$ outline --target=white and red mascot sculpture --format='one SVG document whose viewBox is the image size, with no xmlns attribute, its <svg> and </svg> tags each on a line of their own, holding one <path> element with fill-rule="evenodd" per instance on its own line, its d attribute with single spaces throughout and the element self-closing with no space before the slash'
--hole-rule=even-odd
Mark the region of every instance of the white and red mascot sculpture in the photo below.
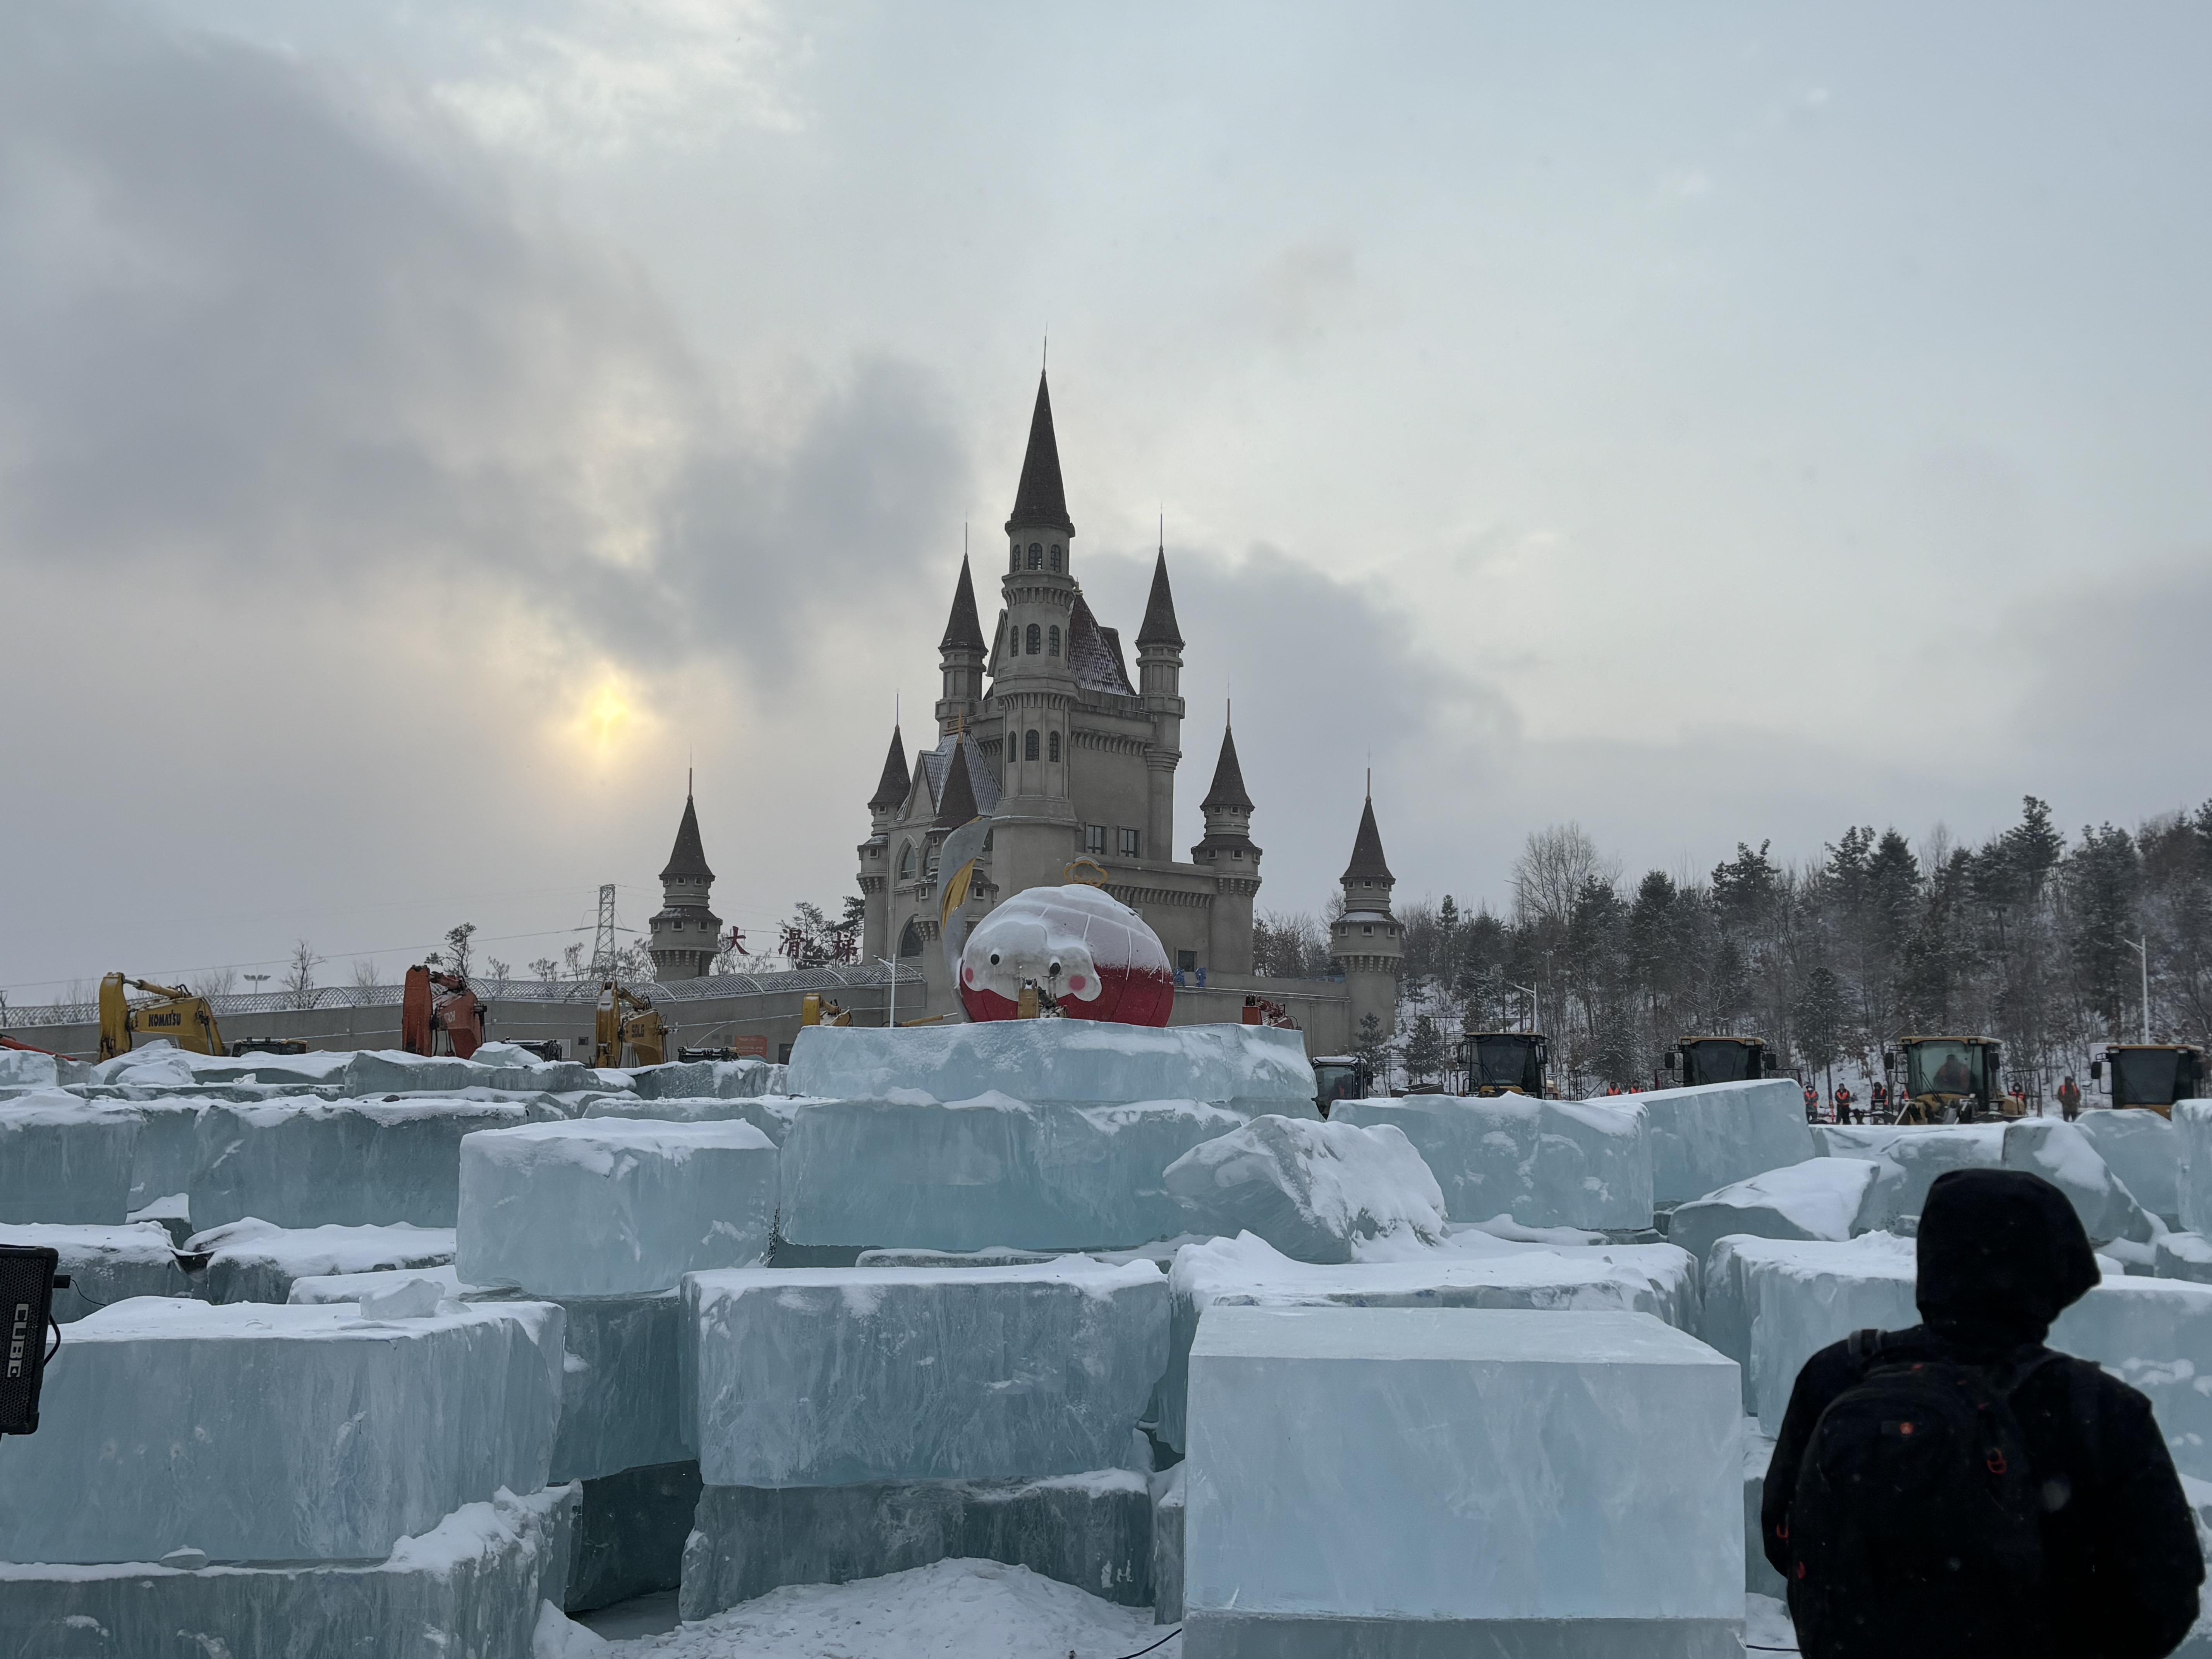
<svg viewBox="0 0 2212 1659">
<path fill-rule="evenodd" d="M 1167 1025 L 1175 994 L 1169 958 L 1158 936 L 1137 913 L 1091 884 L 1029 888 L 1002 902 L 976 924 L 960 952 L 957 972 L 958 994 L 970 1018 L 978 1022 L 1018 1018 L 1024 988 L 1035 988 L 1041 1006 L 1069 1018 L 1150 1026 Z"/>
</svg>

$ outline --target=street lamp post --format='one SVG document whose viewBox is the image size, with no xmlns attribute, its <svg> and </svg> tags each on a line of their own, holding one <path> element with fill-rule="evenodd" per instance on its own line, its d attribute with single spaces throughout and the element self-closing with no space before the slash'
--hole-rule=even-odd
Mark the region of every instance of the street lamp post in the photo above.
<svg viewBox="0 0 2212 1659">
<path fill-rule="evenodd" d="M 243 975 L 246 980 L 257 988 L 255 994 L 258 994 L 258 986 L 268 980 L 271 976 L 265 973 L 249 973 Z"/>
<path fill-rule="evenodd" d="M 877 958 L 878 963 L 886 967 L 889 972 L 889 981 L 886 1029 L 896 1029 L 896 997 L 897 965 L 895 958 Z"/>
<path fill-rule="evenodd" d="M 2150 1040 L 2147 935 L 2139 941 L 2126 940 L 2123 935 L 2121 941 L 2136 952 L 2141 959 L 2141 1041 L 2147 1045 Z"/>
</svg>

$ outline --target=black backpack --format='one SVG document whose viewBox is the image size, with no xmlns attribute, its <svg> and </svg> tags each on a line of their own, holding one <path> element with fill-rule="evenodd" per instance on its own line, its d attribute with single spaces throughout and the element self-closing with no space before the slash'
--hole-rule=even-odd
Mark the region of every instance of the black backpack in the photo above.
<svg viewBox="0 0 2212 1659">
<path fill-rule="evenodd" d="M 1996 1366 L 1882 1358 L 1882 1333 L 1868 1329 L 1849 1339 L 1861 1377 L 1832 1401 L 1815 1423 L 1789 1510 L 1789 1609 L 1808 1659 L 1911 1659 L 1922 1654 L 1952 1659 L 2014 1659 L 2044 1651 L 2051 1639 L 2049 1598 L 2044 1584 L 2042 1494 L 2009 1401 L 2021 1382 L 2062 1356 L 2036 1346 Z"/>
</svg>

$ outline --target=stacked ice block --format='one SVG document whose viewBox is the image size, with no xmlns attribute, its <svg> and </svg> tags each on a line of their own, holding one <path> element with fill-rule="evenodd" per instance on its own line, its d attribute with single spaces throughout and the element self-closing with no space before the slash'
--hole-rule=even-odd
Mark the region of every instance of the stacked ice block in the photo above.
<svg viewBox="0 0 2212 1659">
<path fill-rule="evenodd" d="M 1638 1097 L 1647 1115 L 1652 1163 L 1652 1193 L 1656 1203 L 1667 1206 L 1701 1197 L 1737 1181 L 1802 1161 L 1815 1153 L 1797 1085 L 1784 1079 L 1690 1086 L 1650 1091 Z"/>
<path fill-rule="evenodd" d="M 140 1123 L 134 1114 L 101 1109 L 59 1091 L 40 1091 L 0 1104 L 0 1222 L 109 1224 L 123 1224 L 130 1207 L 132 1163 Z"/>
<path fill-rule="evenodd" d="M 0 1245 L 55 1249 L 59 1259 L 57 1272 L 70 1278 L 70 1286 L 55 1291 L 52 1311 L 57 1322 L 68 1325 L 108 1304 L 139 1297 L 184 1297 L 191 1294 L 191 1285 L 177 1263 L 168 1232 L 155 1223 L 140 1223 L 112 1227 L 50 1224 L 0 1225 Z"/>
<path fill-rule="evenodd" d="M 1333 1107 L 1330 1121 L 1369 1126 L 1394 1124 L 1405 1133 L 1439 1182 L 1451 1220 L 1474 1224 L 1507 1216 L 1524 1226 L 1629 1231 L 1649 1227 L 1652 1218 L 1651 1158 L 1647 1115 L 1639 1104 L 1618 1101 L 1559 1102 L 1506 1094 L 1497 1097 L 1422 1096 L 1341 1102 Z"/>
<path fill-rule="evenodd" d="M 1879 1225 L 1888 1216 L 1905 1177 L 1894 1164 L 1850 1158 L 1818 1158 L 1753 1176 L 1678 1206 L 1669 1218 L 1668 1239 L 1702 1261 L 1718 1237 L 1734 1234 L 1791 1239 L 1843 1240 Z"/>
<path fill-rule="evenodd" d="M 254 1218 L 213 1228 L 186 1240 L 185 1252 L 208 1256 L 200 1291 L 214 1304 L 289 1302 L 295 1282 L 306 1278 L 435 1267 L 452 1263 L 455 1249 L 453 1231 L 408 1225 L 278 1228 Z"/>
<path fill-rule="evenodd" d="M 1189 1231 L 1230 1236 L 1249 1231 L 1296 1259 L 1321 1262 L 1351 1261 L 1377 1244 L 1407 1248 L 1436 1244 L 1447 1227 L 1442 1194 L 1428 1168 L 1402 1131 L 1392 1123 L 1367 1128 L 1348 1122 L 1319 1122 L 1267 1114 L 1193 1148 L 1167 1167 L 1163 1183 L 1183 1207 Z"/>
</svg>

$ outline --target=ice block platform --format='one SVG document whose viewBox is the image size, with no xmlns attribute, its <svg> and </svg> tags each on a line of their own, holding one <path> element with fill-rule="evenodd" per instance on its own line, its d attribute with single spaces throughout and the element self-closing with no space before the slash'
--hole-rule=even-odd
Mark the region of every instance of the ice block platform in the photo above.
<svg viewBox="0 0 2212 1659">
<path fill-rule="evenodd" d="M 1663 1206 L 1689 1201 L 1751 1176 L 1814 1157 L 1816 1149 L 1805 1118 L 1801 1089 L 1790 1079 L 1784 1078 L 1656 1090 L 1638 1096 L 1649 1123 L 1654 1201 Z"/>
<path fill-rule="evenodd" d="M 1638 1103 L 1617 1099 L 1588 1102 L 1541 1101 L 1515 1094 L 1494 1097 L 1421 1096 L 1341 1102 L 1333 1106 L 1329 1121 L 1367 1126 L 1394 1124 L 1406 1133 L 1441 1186 L 1450 1220 L 1474 1224 L 1508 1215 L 1522 1225 L 1628 1231 L 1650 1227 L 1654 1212 L 1647 1115 Z"/>
<path fill-rule="evenodd" d="M 1506 1659 L 1738 1659 L 1744 1609 L 1739 1391 L 1734 1364 L 1650 1315 L 1383 1309 L 1215 1308 L 1201 1328 L 1191 1359 L 1191 1434 L 1184 1542 L 1184 1651 L 1188 1659 L 1474 1654 Z"/>
<path fill-rule="evenodd" d="M 136 1114 L 91 1106 L 74 1096 L 56 1091 L 29 1093 L 0 1106 L 0 1222 L 121 1225 L 129 1210 L 133 1159 L 140 1124 Z"/>
<path fill-rule="evenodd" d="M 1149 1261 L 1115 1267 L 1073 1256 L 1042 1265 L 969 1269 L 868 1268 L 729 1271 L 691 1275 L 684 1283 L 693 1441 L 708 1486 L 817 1486 L 917 1480 L 1042 1477 L 1110 1467 L 1121 1460 L 1167 1358 L 1167 1281 Z"/>
<path fill-rule="evenodd" d="M 294 1285 L 303 1279 L 439 1267 L 452 1263 L 455 1247 L 453 1230 L 409 1226 L 339 1226 L 284 1229 L 251 1218 L 194 1235 L 185 1242 L 185 1251 L 209 1255 L 202 1291 L 214 1304 L 289 1302 Z"/>
<path fill-rule="evenodd" d="M 1702 1261 L 1719 1237 L 1734 1234 L 1786 1239 L 1842 1241 L 1886 1220 L 1905 1177 L 1893 1164 L 1856 1158 L 1814 1158 L 1739 1182 L 1676 1207 L 1669 1218 L 1667 1237 Z"/>
<path fill-rule="evenodd" d="M 143 1222 L 112 1227 L 71 1226 L 55 1224 L 0 1225 L 0 1244 L 54 1249 L 60 1257 L 57 1272 L 70 1277 L 70 1286 L 53 1292 L 52 1314 L 57 1323 L 70 1324 L 112 1303 L 139 1297 L 191 1297 L 192 1285 L 177 1263 L 168 1231 L 157 1223 Z M 0 1480 L 4 1480 L 5 1464 L 0 1462 Z"/>
</svg>

